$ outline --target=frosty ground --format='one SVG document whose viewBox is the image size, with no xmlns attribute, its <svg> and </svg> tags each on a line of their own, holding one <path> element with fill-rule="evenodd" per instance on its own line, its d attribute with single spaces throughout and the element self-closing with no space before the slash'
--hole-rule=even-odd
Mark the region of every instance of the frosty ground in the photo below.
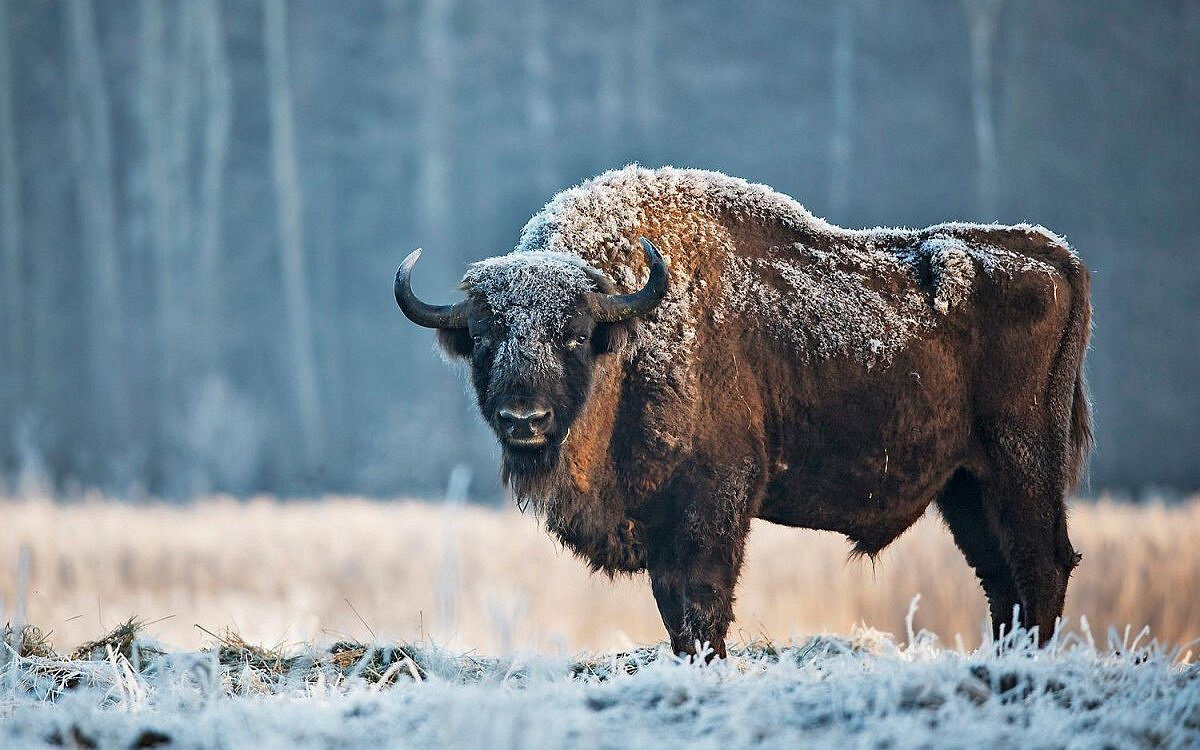
<svg viewBox="0 0 1200 750">
<path fill-rule="evenodd" d="M 863 747 L 1179 748 L 1200 746 L 1200 670 L 1193 649 L 1200 617 L 1195 540 L 1200 532 L 1200 500 L 1174 504 L 1079 503 L 1072 515 L 1073 537 L 1086 556 L 1068 595 L 1068 629 L 1052 648 L 1039 652 L 1018 641 L 1000 650 L 979 637 L 987 607 L 969 568 L 936 518 L 923 519 L 874 565 L 846 561 L 846 543 L 831 535 L 765 526 L 755 528 L 738 599 L 732 659 L 707 666 L 685 663 L 660 650 L 663 629 L 646 580 L 599 578 L 553 544 L 534 519 L 506 510 L 346 498 L 298 501 L 211 499 L 184 506 L 92 500 L 61 502 L 38 498 L 0 503 L 0 622 L 33 622 L 47 632 L 14 627 L 0 646 L 0 747 L 479 747 Z M 131 612 L 149 619 L 144 628 L 118 623 Z M 1167 647 L 1139 634 L 1144 623 Z M 897 636 L 854 627 L 868 622 Z"/>
<path fill-rule="evenodd" d="M 1085 748 L 1106 747 L 1185 748 L 1200 744 L 1200 670 L 1188 652 L 1143 642 L 1130 632 L 1112 632 L 1099 644 L 1085 629 L 1060 635 L 1047 650 L 1032 648 L 1024 634 L 971 651 L 943 647 L 928 633 L 907 634 L 905 644 L 874 630 L 860 630 L 848 637 L 816 636 L 785 646 L 762 642 L 735 649 L 729 660 L 708 664 L 683 662 L 660 647 L 615 654 L 556 659 L 527 655 L 485 660 L 428 645 L 373 645 L 343 642 L 322 648 L 278 652 L 247 645 L 232 634 L 214 634 L 211 648 L 175 653 L 140 637 L 137 627 L 119 629 L 66 655 L 54 654 L 32 630 L 8 632 L 0 684 L 0 747 L 40 747 L 560 747 L 637 748 L 687 744 L 690 748 L 807 746 L 888 748 L 959 747 Z"/>
</svg>

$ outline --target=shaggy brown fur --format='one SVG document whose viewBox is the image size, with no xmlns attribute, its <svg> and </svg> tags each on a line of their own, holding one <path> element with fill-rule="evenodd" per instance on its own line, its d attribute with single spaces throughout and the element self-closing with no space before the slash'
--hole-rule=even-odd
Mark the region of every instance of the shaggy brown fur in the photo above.
<svg viewBox="0 0 1200 750">
<path fill-rule="evenodd" d="M 634 244 L 641 235 L 652 239 L 669 263 L 670 292 L 661 305 L 628 328 L 628 344 L 600 349 L 585 375 L 563 376 L 583 383 L 579 408 L 546 472 L 506 461 L 507 476 L 518 496 L 535 502 L 552 532 L 596 569 L 611 573 L 646 570 L 674 649 L 687 654 L 706 642 L 722 657 L 750 519 L 845 533 L 858 553 L 875 556 L 935 503 L 988 596 L 994 630 L 1018 620 L 1048 639 L 1062 610 L 1068 578 L 1079 559 L 1067 536 L 1064 496 L 1077 479 L 1090 439 L 1083 361 L 1089 333 L 1089 273 L 1065 242 L 1041 227 L 949 224 L 922 229 L 841 230 L 811 215 L 792 200 L 761 186 L 709 172 L 628 167 L 563 192 L 529 223 L 513 258 L 530 251 L 576 255 L 623 293 L 640 288 L 647 268 Z M 443 331 L 442 341 L 452 352 L 471 357 L 465 332 Z M 486 363 L 472 361 L 482 405 L 487 384 Z M 493 315 L 488 296 L 466 285 L 477 310 Z"/>
</svg>

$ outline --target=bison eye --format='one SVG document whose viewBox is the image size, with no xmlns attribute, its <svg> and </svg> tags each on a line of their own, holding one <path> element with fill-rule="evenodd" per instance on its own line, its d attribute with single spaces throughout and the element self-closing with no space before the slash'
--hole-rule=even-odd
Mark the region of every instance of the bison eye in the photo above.
<svg viewBox="0 0 1200 750">
<path fill-rule="evenodd" d="M 571 336 L 567 341 L 567 346 L 573 349 L 586 343 L 587 343 L 590 337 L 586 334 L 576 334 Z"/>
<path fill-rule="evenodd" d="M 483 338 L 480 334 L 476 334 L 472 336 L 473 345 L 479 346 L 482 342 Z"/>
</svg>

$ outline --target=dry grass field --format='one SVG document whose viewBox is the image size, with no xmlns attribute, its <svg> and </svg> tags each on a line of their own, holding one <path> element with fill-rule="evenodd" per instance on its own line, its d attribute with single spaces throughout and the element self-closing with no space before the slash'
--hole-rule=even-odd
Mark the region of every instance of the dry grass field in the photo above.
<svg viewBox="0 0 1200 750">
<path fill-rule="evenodd" d="M 494 654 L 530 649 L 554 654 L 658 643 L 664 636 L 645 578 L 610 580 L 587 574 L 585 567 L 551 540 L 532 517 L 505 510 L 345 498 L 303 501 L 209 499 L 185 506 L 124 504 L 96 498 L 64 504 L 36 498 L 0 501 L 0 620 L 21 619 L 51 631 L 54 644 L 71 647 L 134 615 L 152 623 L 146 632 L 178 648 L 193 648 L 212 641 L 196 624 L 216 633 L 233 627 L 246 641 L 271 645 L 354 639 L 431 640 L 448 648 Z M 877 563 L 847 559 L 848 544 L 838 535 L 758 525 L 753 532 L 731 640 L 786 640 L 818 632 L 846 633 L 859 622 L 903 637 L 909 602 L 921 595 L 914 622 L 953 646 L 958 635 L 968 648 L 979 643 L 985 615 L 983 595 L 938 517 L 929 514 L 884 553 Z M 1085 557 L 1072 582 L 1066 611 L 1074 630 L 1084 615 L 1100 641 L 1109 627 L 1149 627 L 1154 638 L 1176 644 L 1200 637 L 1200 499 L 1172 506 L 1077 502 L 1071 516 L 1071 535 Z"/>
</svg>

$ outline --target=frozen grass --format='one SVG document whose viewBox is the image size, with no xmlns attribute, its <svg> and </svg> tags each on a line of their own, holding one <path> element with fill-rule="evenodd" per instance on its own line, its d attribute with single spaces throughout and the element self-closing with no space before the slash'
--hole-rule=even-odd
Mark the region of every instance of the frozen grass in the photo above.
<svg viewBox="0 0 1200 750">
<path fill-rule="evenodd" d="M 374 639 L 416 641 L 430 638 L 452 649 L 494 654 L 521 649 L 561 655 L 587 650 L 625 650 L 663 640 L 664 631 L 645 579 L 589 576 L 585 566 L 559 548 L 532 518 L 506 510 L 341 498 L 300 502 L 209 500 L 186 506 L 116 503 L 99 499 L 62 503 L 36 499 L 0 503 L 0 622 L 17 618 L 46 627 L 56 644 L 77 644 L 114 627 L 131 613 L 153 622 L 148 631 L 179 648 L 196 649 L 212 639 L 196 623 L 217 634 L 232 626 L 249 642 L 275 644 Z M 847 559 L 849 545 L 838 535 L 755 524 L 735 611 L 734 640 L 801 638 L 817 632 L 845 633 L 860 623 L 892 633 L 905 633 L 904 616 L 911 598 L 922 595 L 915 627 L 937 633 L 944 643 L 978 646 L 987 611 L 981 590 L 939 519 L 933 515 L 922 520 L 884 552 L 878 563 Z M 1200 501 L 1171 504 L 1078 503 L 1071 514 L 1071 537 L 1085 558 L 1071 580 L 1066 615 L 1075 624 L 1085 615 L 1096 629 L 1150 626 L 1153 637 L 1174 645 L 1200 637 Z"/>
<path fill-rule="evenodd" d="M 0 661 L 0 747 L 271 747 L 640 748 L 666 746 L 709 747 L 1036 748 L 1187 748 L 1200 744 L 1200 669 L 1179 652 L 1114 634 L 1100 647 L 1086 633 L 1061 636 L 1044 652 L 1032 647 L 1025 634 L 970 652 L 942 648 L 930 633 L 910 634 L 907 647 L 876 631 L 861 629 L 846 638 L 820 635 L 784 647 L 762 642 L 734 649 L 729 660 L 708 665 L 684 662 L 657 648 L 575 658 L 528 656 L 488 659 L 453 654 L 436 646 L 345 644 L 278 651 L 251 646 L 228 634 L 197 652 L 172 652 L 128 634 L 138 628 L 128 624 L 64 658 L 48 651 L 39 635 L 7 632 L 5 655 Z"/>
<path fill-rule="evenodd" d="M 0 618 L 45 625 L 7 627 L 0 645 L 0 747 L 605 747 L 865 747 L 1180 748 L 1200 746 L 1200 669 L 1187 645 L 1160 645 L 1138 630 L 1148 622 L 1163 644 L 1182 644 L 1200 628 L 1197 571 L 1200 504 L 1160 505 L 1079 504 L 1072 516 L 1072 535 L 1086 559 L 1073 581 L 1068 613 L 1076 627 L 1039 652 L 1023 634 L 979 647 L 984 601 L 947 532 L 926 517 L 875 565 L 846 561 L 846 544 L 835 536 L 756 526 L 739 599 L 731 660 L 706 666 L 681 661 L 661 649 L 662 629 L 644 581 L 587 577 L 583 566 L 555 546 L 531 519 L 506 511 L 347 499 L 301 502 L 211 500 L 184 507 L 34 500 L 0 503 L 6 530 L 0 537 Z M 780 646 L 760 635 L 831 631 L 851 636 L 799 636 Z M 855 623 L 859 620 L 903 634 L 900 639 Z M 1095 643 L 1084 615 L 1105 635 Z M 151 622 L 118 617 L 140 612 Z"/>
</svg>

